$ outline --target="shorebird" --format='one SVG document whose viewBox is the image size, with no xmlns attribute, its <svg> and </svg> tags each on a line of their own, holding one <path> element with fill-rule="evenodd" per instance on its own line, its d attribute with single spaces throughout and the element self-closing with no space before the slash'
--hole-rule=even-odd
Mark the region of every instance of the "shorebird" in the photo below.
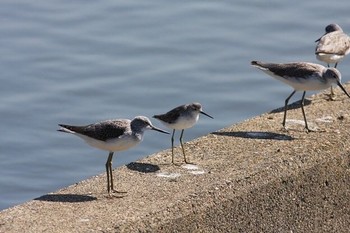
<svg viewBox="0 0 350 233">
<path fill-rule="evenodd" d="M 172 162 L 174 165 L 174 138 L 175 130 L 181 130 L 180 141 L 184 158 L 185 163 L 189 163 L 186 158 L 182 140 L 184 131 L 185 129 L 190 128 L 198 121 L 200 113 L 208 117 L 213 119 L 214 118 L 207 114 L 202 111 L 202 107 L 200 103 L 191 103 L 183 105 L 177 107 L 164 114 L 154 115 L 153 117 L 159 120 L 167 127 L 173 130 L 171 141 L 172 145 Z"/>
<path fill-rule="evenodd" d="M 308 126 L 305 114 L 304 107 L 304 100 L 306 91 L 315 90 L 313 91 L 325 89 L 329 87 L 333 84 L 337 84 L 350 99 L 350 96 L 341 83 L 341 73 L 335 68 L 327 68 L 321 65 L 317 64 L 304 62 L 284 63 L 268 63 L 257 61 L 252 61 L 250 65 L 254 66 L 268 74 L 276 79 L 281 81 L 291 86 L 294 90 L 287 98 L 285 101 L 284 112 L 284 116 L 282 124 L 284 128 L 285 127 L 287 111 L 287 106 L 290 99 L 295 93 L 297 91 L 304 91 L 301 100 L 301 107 L 304 119 L 305 124 L 305 128 L 309 131 L 311 131 Z"/>
<path fill-rule="evenodd" d="M 82 138 L 85 142 L 91 146 L 102 150 L 109 151 L 109 155 L 106 164 L 105 164 L 107 176 L 107 189 L 109 195 L 111 192 L 120 192 L 115 190 L 113 184 L 112 161 L 114 152 L 126 150 L 139 144 L 143 139 L 144 130 L 153 130 L 168 134 L 169 133 L 153 126 L 150 120 L 144 116 L 138 116 L 133 119 L 134 120 L 124 119 L 107 120 L 84 126 L 75 126 L 62 124 L 58 124 L 61 128 L 57 130 L 59 131 L 72 134 Z"/>
<path fill-rule="evenodd" d="M 325 34 L 315 41 L 317 44 L 315 50 L 315 54 L 317 59 L 326 63 L 329 68 L 331 64 L 335 64 L 333 68 L 337 68 L 338 62 L 342 60 L 350 51 L 350 38 L 347 34 L 343 32 L 342 28 L 337 24 L 329 24 L 325 29 Z M 331 86 L 331 100 L 334 96 L 334 92 Z"/>
</svg>

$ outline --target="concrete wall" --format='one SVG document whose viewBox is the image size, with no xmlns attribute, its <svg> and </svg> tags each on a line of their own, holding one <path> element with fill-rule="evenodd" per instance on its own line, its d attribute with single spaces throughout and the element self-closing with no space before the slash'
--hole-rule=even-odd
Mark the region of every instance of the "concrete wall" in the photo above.
<svg viewBox="0 0 350 233">
<path fill-rule="evenodd" d="M 231 126 L 184 144 L 189 159 L 197 165 L 186 166 L 182 164 L 181 150 L 176 148 L 176 161 L 180 166 L 171 165 L 171 150 L 162 151 L 130 165 L 114 170 L 115 182 L 118 189 L 128 191 L 127 195 L 116 195 L 111 198 L 106 193 L 106 176 L 103 174 L 43 196 L 31 201 L 0 212 L 0 232 L 350 232 L 350 121 L 349 112 L 350 100 L 338 92 L 336 101 L 327 101 L 322 93 L 312 97 L 305 108 L 309 124 L 316 132 L 307 133 L 299 123 L 303 118 L 299 108 L 288 111 L 288 130 L 283 130 L 281 126 L 283 111 L 277 110 Z"/>
</svg>

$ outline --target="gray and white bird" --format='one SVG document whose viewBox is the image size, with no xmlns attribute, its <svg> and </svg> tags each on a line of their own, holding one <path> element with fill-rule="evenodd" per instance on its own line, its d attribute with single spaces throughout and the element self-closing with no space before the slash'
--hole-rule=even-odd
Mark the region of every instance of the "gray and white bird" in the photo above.
<svg viewBox="0 0 350 233">
<path fill-rule="evenodd" d="M 143 139 L 144 132 L 147 130 L 153 130 L 168 134 L 169 133 L 153 126 L 150 120 L 144 116 L 138 116 L 133 119 L 134 120 L 124 119 L 107 120 L 83 126 L 75 126 L 62 124 L 58 124 L 61 128 L 57 130 L 59 131 L 72 134 L 82 138 L 85 142 L 91 146 L 102 150 L 109 151 L 109 155 L 106 163 L 107 183 L 107 190 L 110 195 L 111 192 L 119 192 L 114 189 L 112 167 L 112 161 L 114 152 L 126 150 L 139 144 Z"/>
<path fill-rule="evenodd" d="M 172 162 L 174 165 L 174 138 L 175 130 L 181 130 L 180 141 L 184 158 L 185 163 L 188 163 L 186 157 L 182 139 L 183 137 L 184 130 L 190 128 L 197 122 L 199 118 L 199 114 L 207 115 L 206 116 L 213 119 L 213 117 L 207 114 L 202 111 L 202 107 L 200 103 L 192 103 L 188 104 L 185 104 L 177 107 L 164 114 L 154 115 L 153 117 L 159 120 L 167 127 L 173 130 L 171 141 L 172 145 Z"/>
<path fill-rule="evenodd" d="M 305 128 L 309 131 L 311 131 L 308 126 L 305 114 L 304 107 L 304 100 L 306 91 L 312 91 L 322 90 L 327 88 L 334 84 L 338 85 L 350 99 L 350 96 L 346 90 L 341 83 L 341 73 L 335 68 L 327 68 L 321 65 L 317 64 L 304 62 L 284 63 L 269 63 L 257 61 L 252 61 L 251 65 L 259 69 L 278 80 L 279 80 L 291 86 L 294 90 L 287 98 L 285 101 L 284 112 L 284 116 L 282 124 L 284 128 L 285 127 L 287 111 L 287 106 L 290 99 L 295 93 L 297 91 L 303 91 L 301 102 L 301 107 L 304 119 L 305 124 Z"/>
</svg>

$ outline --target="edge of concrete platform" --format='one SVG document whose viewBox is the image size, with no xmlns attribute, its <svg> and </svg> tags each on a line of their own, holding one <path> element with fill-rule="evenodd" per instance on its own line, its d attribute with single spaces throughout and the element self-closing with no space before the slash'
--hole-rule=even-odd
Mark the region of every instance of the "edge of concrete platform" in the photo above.
<svg viewBox="0 0 350 233">
<path fill-rule="evenodd" d="M 348 130 L 350 125 L 350 100 L 337 90 L 337 100 L 327 101 L 323 93 L 307 98 L 311 101 L 305 108 L 309 123 L 317 132 L 306 133 L 298 120 L 303 118 L 299 108 L 288 111 L 288 131 L 281 130 L 282 111 L 276 110 L 228 127 L 189 142 L 184 145 L 190 160 L 196 164 L 191 166 L 171 166 L 170 161 L 170 150 L 162 151 L 132 164 L 114 170 L 118 189 L 129 191 L 126 195 L 109 198 L 105 192 L 105 175 L 103 174 L 0 212 L 0 232 L 138 232 L 328 232 L 348 232 L 350 224 L 350 136 Z M 175 153 L 181 153 L 178 147 Z M 180 161 L 181 156 L 175 158 Z"/>
</svg>

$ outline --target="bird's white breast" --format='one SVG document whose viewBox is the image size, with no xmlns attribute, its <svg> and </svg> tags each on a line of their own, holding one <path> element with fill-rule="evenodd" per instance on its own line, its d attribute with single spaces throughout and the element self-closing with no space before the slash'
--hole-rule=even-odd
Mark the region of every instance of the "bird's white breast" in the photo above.
<svg viewBox="0 0 350 233">
<path fill-rule="evenodd" d="M 312 76 L 308 76 L 307 78 L 293 77 L 283 77 L 276 75 L 272 72 L 270 70 L 264 69 L 260 69 L 262 70 L 266 73 L 278 80 L 279 80 L 289 85 L 294 88 L 294 90 L 300 91 L 321 90 L 325 89 L 331 86 L 331 82 L 324 82 L 320 81 L 320 77 L 316 74 Z"/>
<path fill-rule="evenodd" d="M 180 130 L 190 128 L 197 122 L 199 118 L 199 114 L 191 114 L 193 115 L 180 116 L 177 120 L 177 121 L 171 124 L 167 123 L 162 121 L 163 124 L 169 128 L 177 130 Z"/>
<path fill-rule="evenodd" d="M 106 140 L 108 141 L 102 141 L 91 138 L 84 135 L 76 134 L 78 136 L 85 140 L 85 142 L 89 144 L 91 146 L 102 150 L 114 152 L 117 151 L 121 151 L 126 150 L 137 145 L 138 144 L 142 141 L 142 135 L 138 137 L 130 133 L 127 133 L 117 138 Z"/>
<path fill-rule="evenodd" d="M 325 53 L 318 53 L 317 55 L 316 53 L 316 58 L 319 60 L 330 64 L 339 62 L 340 61 L 344 58 L 344 55 L 333 54 Z"/>
</svg>

